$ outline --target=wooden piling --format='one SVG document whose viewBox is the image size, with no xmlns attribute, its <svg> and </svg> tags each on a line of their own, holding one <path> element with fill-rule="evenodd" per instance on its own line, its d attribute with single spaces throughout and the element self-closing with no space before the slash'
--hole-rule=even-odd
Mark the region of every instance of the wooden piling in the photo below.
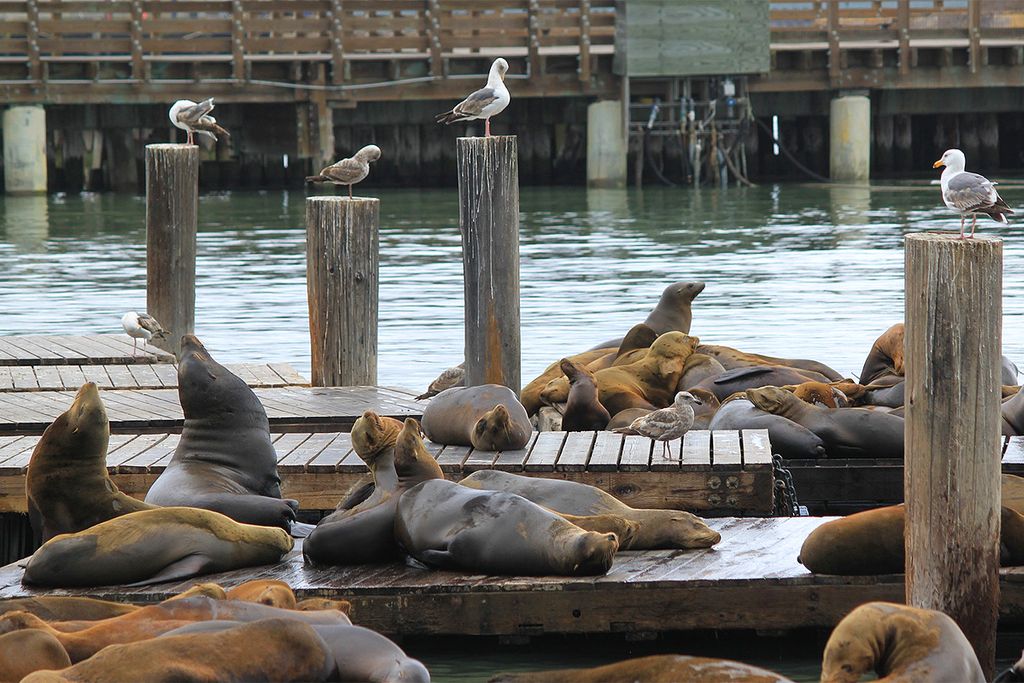
<svg viewBox="0 0 1024 683">
<path fill-rule="evenodd" d="M 318 196 L 306 199 L 307 247 L 307 287 L 311 349 L 312 386 L 374 386 L 377 380 L 378 275 L 379 271 L 379 199 Z"/>
<path fill-rule="evenodd" d="M 517 143 L 515 136 L 495 136 L 484 138 L 458 138 L 457 156 L 460 203 L 460 228 L 462 236 L 465 298 L 465 365 L 467 386 L 491 383 L 504 385 L 519 393 L 521 379 L 520 362 L 519 207 Z"/>
<path fill-rule="evenodd" d="M 145 152 L 146 180 L 147 275 L 147 312 L 161 323 L 170 333 L 165 339 L 153 338 L 152 344 L 177 354 L 182 335 L 194 333 L 195 310 L 196 245 L 199 159 L 197 146 L 182 144 L 149 144 Z"/>
<path fill-rule="evenodd" d="M 989 679 L 993 675 L 998 598 L 1000 511 L 1000 423 L 1002 240 L 985 235 L 961 241 L 955 234 L 924 233 L 907 235 L 905 251 L 905 314 L 906 420 L 905 443 L 906 561 L 906 597 L 908 604 L 942 611 L 954 618 L 970 640 Z"/>
</svg>

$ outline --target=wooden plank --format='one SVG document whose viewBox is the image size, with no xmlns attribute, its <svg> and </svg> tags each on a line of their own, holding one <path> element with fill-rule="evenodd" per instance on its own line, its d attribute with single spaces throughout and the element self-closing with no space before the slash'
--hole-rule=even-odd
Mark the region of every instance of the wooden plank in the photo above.
<svg viewBox="0 0 1024 683">
<path fill-rule="evenodd" d="M 437 458 L 437 461 L 443 471 L 447 473 L 460 473 L 462 470 L 462 465 L 471 451 L 471 447 L 461 446 L 445 446 Z"/>
<path fill-rule="evenodd" d="M 144 453 L 152 449 L 168 438 L 168 434 L 143 434 L 136 437 L 129 445 L 117 450 L 117 457 L 111 458 L 108 452 L 107 465 L 112 471 L 119 471 L 123 473 L 128 473 L 130 469 L 124 469 L 129 463 L 134 462 Z"/>
<path fill-rule="evenodd" d="M 568 471 L 577 472 L 585 470 L 593 444 L 596 438 L 596 432 L 568 432 L 555 466 L 556 471 Z"/>
<path fill-rule="evenodd" d="M 768 431 L 761 429 L 746 429 L 741 432 L 743 469 L 749 471 L 772 468 L 772 456 Z"/>
<path fill-rule="evenodd" d="M 59 390 L 64 388 L 58 369 L 60 366 L 36 366 L 31 368 L 35 375 L 36 384 L 38 388 L 43 389 Z"/>
<path fill-rule="evenodd" d="M 83 366 L 77 365 L 63 365 L 54 367 L 58 374 L 58 382 L 56 388 L 77 389 L 87 382 L 91 381 L 83 370 Z M 104 379 L 106 377 L 104 372 Z"/>
<path fill-rule="evenodd" d="M 691 430 L 684 435 L 681 459 L 681 469 L 690 471 L 697 470 L 711 470 L 711 432 L 707 430 Z"/>
<path fill-rule="evenodd" d="M 311 435 L 310 433 L 288 433 L 280 436 L 274 442 L 274 448 L 278 457 L 278 467 L 280 468 L 283 460 L 290 454 L 292 450 L 300 446 L 308 440 Z M 303 468 L 301 465 L 298 469 L 301 471 Z"/>
<path fill-rule="evenodd" d="M 1015 466 L 1019 468 L 1024 467 L 1024 436 L 1011 436 L 1008 439 L 1002 458 L 1002 463 L 1005 467 L 1006 465 Z"/>
<path fill-rule="evenodd" d="M 566 432 L 540 432 L 537 436 L 524 466 L 524 471 L 535 472 L 549 472 L 553 471 L 566 436 Z"/>
<path fill-rule="evenodd" d="M 519 472 L 523 471 L 526 461 L 538 435 L 536 432 L 531 438 L 527 446 L 522 449 L 506 451 L 499 453 L 493 464 L 493 468 L 498 470 L 515 472 Z"/>
<path fill-rule="evenodd" d="M 622 435 L 609 432 L 597 432 L 588 465 L 588 471 L 617 471 L 619 456 L 622 446 Z"/>
<path fill-rule="evenodd" d="M 284 454 L 279 446 L 275 445 L 279 456 L 278 467 L 280 471 L 306 471 L 306 465 L 316 457 L 334 441 L 339 435 L 335 433 L 318 433 L 308 435 L 306 440 L 291 449 L 290 453 Z"/>
<path fill-rule="evenodd" d="M 80 368 L 86 380 L 93 382 L 101 389 L 113 388 L 114 385 L 105 369 L 107 367 L 102 365 L 94 366 L 87 365 L 85 366 L 72 366 Z"/>
<path fill-rule="evenodd" d="M 738 470 L 741 466 L 741 460 L 739 432 L 732 430 L 714 430 L 712 434 L 712 469 L 717 470 Z"/>
<path fill-rule="evenodd" d="M 622 449 L 619 464 L 619 470 L 629 472 L 646 471 L 650 469 L 653 441 L 648 437 L 628 435 L 623 438 Z M 662 459 L 662 444 L 658 443 L 656 447 L 657 454 L 653 457 Z"/>
<path fill-rule="evenodd" d="M 491 469 L 499 454 L 496 452 L 482 451 L 473 449 L 463 464 L 463 473 L 468 474 L 477 471 L 487 469 Z"/>
<path fill-rule="evenodd" d="M 351 433 L 337 434 L 333 441 L 310 461 L 306 464 L 306 471 L 311 472 L 330 472 L 337 471 L 338 466 L 352 450 Z"/>
</svg>

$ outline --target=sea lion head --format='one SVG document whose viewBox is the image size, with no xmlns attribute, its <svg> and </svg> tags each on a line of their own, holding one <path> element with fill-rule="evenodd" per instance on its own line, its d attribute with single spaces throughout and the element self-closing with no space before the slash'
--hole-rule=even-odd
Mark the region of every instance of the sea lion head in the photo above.
<svg viewBox="0 0 1024 683">
<path fill-rule="evenodd" d="M 372 145 L 367 145 L 360 149 L 354 156 L 362 161 L 371 162 L 378 160 L 381 156 L 381 151 L 379 147 L 371 144 Z"/>
<path fill-rule="evenodd" d="M 471 441 L 476 449 L 486 451 L 495 451 L 500 450 L 499 444 L 508 444 L 512 439 L 511 434 L 513 427 L 512 418 L 507 408 L 503 404 L 498 404 L 491 410 L 485 413 L 474 425 Z"/>
<path fill-rule="evenodd" d="M 624 337 L 617 350 L 617 357 L 632 350 L 647 348 L 651 346 L 658 336 L 657 332 L 645 323 L 639 323 L 631 328 Z"/>
<path fill-rule="evenodd" d="M 407 486 L 430 479 L 441 479 L 445 476 L 436 461 L 426 449 L 421 434 L 420 423 L 413 418 L 406 418 L 404 425 L 396 440 L 394 454 L 394 466 L 397 475 Z"/>
<path fill-rule="evenodd" d="M 57 439 L 65 440 L 66 447 L 57 451 L 77 461 L 86 455 L 102 458 L 105 456 L 109 435 L 109 422 L 105 407 L 96 384 L 88 381 L 80 387 L 70 408 L 48 427 L 36 448 L 37 452 L 47 443 L 53 443 L 50 439 L 51 430 L 55 431 Z"/>
<path fill-rule="evenodd" d="M 568 574 L 575 576 L 604 575 L 611 567 L 614 555 L 620 546 L 616 534 L 612 533 L 584 532 L 577 537 L 574 543 L 576 561 Z"/>
<path fill-rule="evenodd" d="M 185 419 L 206 418 L 212 414 L 241 416 L 255 415 L 262 421 L 266 420 L 265 410 L 246 382 L 216 362 L 195 335 L 182 335 L 178 368 L 179 398 Z"/>
<path fill-rule="evenodd" d="M 38 629 L 47 632 L 53 632 L 53 629 L 43 620 L 30 612 L 19 610 L 5 612 L 0 619 L 0 634 L 4 634 L 27 629 Z"/>
<path fill-rule="evenodd" d="M 76 433 L 85 425 L 109 424 L 107 415 L 97 385 L 92 382 L 86 382 L 80 388 L 68 413 L 68 424 Z"/>
<path fill-rule="evenodd" d="M 560 367 L 572 386 L 580 381 L 585 381 L 594 382 L 594 373 L 582 365 L 564 357 L 560 362 Z"/>
<path fill-rule="evenodd" d="M 665 288 L 659 303 L 659 307 L 663 304 L 673 308 L 683 304 L 688 304 L 694 300 L 705 288 L 705 283 L 700 281 L 680 281 L 672 284 Z"/>
<path fill-rule="evenodd" d="M 666 527 L 663 531 L 665 540 L 664 547 L 691 549 L 708 548 L 718 544 L 721 540 L 721 534 L 708 526 L 702 518 L 684 511 L 674 510 L 668 519 Z"/>
<path fill-rule="evenodd" d="M 659 336 L 651 346 L 644 360 L 655 362 L 658 373 L 665 375 L 681 373 L 688 357 L 693 354 L 699 343 L 699 338 L 677 331 L 672 331 Z"/>
<path fill-rule="evenodd" d="M 798 385 L 790 385 L 782 388 L 792 392 L 799 399 L 809 404 L 832 409 L 849 406 L 849 400 L 838 388 L 827 383 L 811 381 L 802 383 Z"/>
<path fill-rule="evenodd" d="M 367 410 L 354 422 L 351 434 L 353 447 L 359 457 L 370 465 L 383 451 L 394 446 L 403 427 L 402 423 L 393 418 L 381 416 L 371 410 Z"/>
<path fill-rule="evenodd" d="M 774 414 L 779 414 L 784 410 L 786 406 L 791 405 L 798 400 L 793 394 L 778 387 L 767 386 L 753 389 L 748 389 L 745 393 L 748 400 L 756 407 L 766 412 Z"/>
</svg>

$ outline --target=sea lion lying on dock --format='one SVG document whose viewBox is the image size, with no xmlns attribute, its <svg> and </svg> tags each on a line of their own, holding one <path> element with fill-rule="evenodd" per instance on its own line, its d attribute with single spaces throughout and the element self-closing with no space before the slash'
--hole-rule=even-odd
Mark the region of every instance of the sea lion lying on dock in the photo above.
<svg viewBox="0 0 1024 683">
<path fill-rule="evenodd" d="M 258 398 L 246 383 L 214 360 L 195 336 L 186 334 L 181 341 L 181 358 L 178 368 L 178 394 L 185 418 L 180 440 L 171 461 L 146 494 L 146 502 L 158 505 L 197 507 L 221 513 L 239 522 L 288 529 L 296 518 L 297 500 L 281 500 L 280 481 L 276 468 L 277 456 L 272 444 L 266 412 Z"/>
<path fill-rule="evenodd" d="M 88 381 L 80 387 L 70 408 L 59 416 L 47 427 L 32 453 L 26 476 L 26 493 L 29 518 L 37 543 L 43 543 L 60 534 L 74 533 L 123 514 L 155 507 L 122 493 L 108 476 L 106 457 L 109 438 L 109 421 L 96 384 Z"/>
<path fill-rule="evenodd" d="M 567 669 L 509 674 L 504 674 L 491 678 L 488 683 L 678 683 L 685 681 L 707 683 L 794 683 L 790 679 L 758 667 L 730 660 L 680 655 L 655 655 L 625 660 L 604 666 L 582 669 Z"/>
<path fill-rule="evenodd" d="M 677 391 L 690 391 L 699 385 L 702 381 L 720 376 L 726 372 L 724 366 L 715 358 L 709 355 L 700 353 L 693 353 L 687 358 L 682 375 L 677 385 Z"/>
<path fill-rule="evenodd" d="M 808 359 L 794 359 L 775 357 L 752 353 L 747 353 L 728 346 L 702 344 L 696 349 L 696 353 L 712 356 L 727 370 L 733 370 L 743 367 L 770 365 L 771 366 L 786 366 L 791 368 L 813 372 L 822 375 L 831 381 L 837 381 L 842 379 L 841 375 L 833 369 L 823 363 Z"/>
<path fill-rule="evenodd" d="M 50 596 L 41 595 L 31 597 L 0 600 L 0 616 L 9 611 L 24 611 L 35 615 L 46 621 L 68 621 L 77 620 L 90 621 L 123 615 L 138 610 L 137 606 L 131 604 L 73 596 Z"/>
<path fill-rule="evenodd" d="M 620 550 L 708 548 L 718 543 L 722 537 L 697 516 L 678 510 L 632 508 L 599 488 L 576 482 L 525 476 L 496 470 L 481 470 L 471 474 L 459 482 L 463 486 L 481 490 L 499 491 L 516 494 L 541 506 L 560 513 L 582 516 L 605 515 L 617 515 L 637 523 L 638 527 L 633 538 L 620 540 Z"/>
<path fill-rule="evenodd" d="M 767 429 L 773 453 L 777 453 L 785 459 L 807 459 L 824 457 L 826 455 L 824 442 L 810 430 L 788 419 L 759 409 L 750 401 L 745 398 L 736 397 L 722 404 L 710 421 L 707 429 L 718 430 Z"/>
<path fill-rule="evenodd" d="M 828 382 L 827 378 L 819 373 L 782 366 L 758 365 L 733 369 L 714 377 L 709 377 L 697 384 L 695 388 L 712 392 L 721 402 L 736 393 L 759 387 L 770 386 L 778 387 L 806 382 Z"/>
<path fill-rule="evenodd" d="M 36 629 L 28 629 L 0 635 L 0 683 L 16 683 L 35 671 L 54 669 L 62 669 L 71 666 L 70 658 L 58 639 L 50 633 Z"/>
<path fill-rule="evenodd" d="M 22 582 L 31 585 L 61 587 L 156 583 L 183 579 L 197 575 L 278 562 L 292 547 L 292 540 L 281 528 L 241 524 L 216 512 L 194 508 L 169 507 L 135 512 L 109 520 L 77 533 L 57 536 L 40 547 L 27 561 Z"/>
<path fill-rule="evenodd" d="M 865 674 L 876 673 L 880 680 L 927 682 L 985 683 L 986 679 L 972 646 L 954 620 L 942 612 L 886 602 L 870 602 L 859 606 L 843 618 L 830 635 L 823 655 L 821 683 L 856 683 Z"/>
<path fill-rule="evenodd" d="M 560 360 L 552 363 L 538 376 L 522 388 L 519 399 L 524 408 L 530 416 L 535 415 L 539 409 L 545 405 L 541 398 L 541 394 L 551 381 L 563 376 L 560 366 Z M 596 360 L 604 357 L 609 353 L 614 353 L 617 347 L 595 349 L 567 357 L 570 360 L 584 366 Z"/>
<path fill-rule="evenodd" d="M 225 598 L 229 600 L 236 600 L 261 604 L 282 609 L 296 609 L 297 602 L 293 591 L 287 583 L 277 580 L 252 580 L 239 585 L 226 591 Z"/>
<path fill-rule="evenodd" d="M 471 387 L 457 387 L 443 391 L 433 398 L 423 411 L 422 427 L 425 434 L 436 444 L 470 446 L 475 449 L 485 451 L 500 451 L 521 449 L 526 445 L 534 431 L 528 415 L 512 390 L 502 385 L 489 384 Z"/>
<path fill-rule="evenodd" d="M 809 404 L 832 409 L 851 406 L 848 397 L 838 388 L 830 383 L 810 381 L 795 385 L 789 385 L 781 387 L 791 392 L 799 399 Z"/>
</svg>

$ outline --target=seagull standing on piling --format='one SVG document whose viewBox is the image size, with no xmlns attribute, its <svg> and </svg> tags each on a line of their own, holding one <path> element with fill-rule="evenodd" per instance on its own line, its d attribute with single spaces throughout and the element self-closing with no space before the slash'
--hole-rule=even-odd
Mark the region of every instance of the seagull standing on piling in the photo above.
<svg viewBox="0 0 1024 683">
<path fill-rule="evenodd" d="M 147 342 L 154 336 L 161 337 L 165 337 L 169 334 L 156 319 L 149 315 L 144 313 L 140 314 L 133 311 L 125 314 L 121 320 L 124 331 L 133 339 L 133 357 L 136 353 L 138 339 L 142 339 Z"/>
<path fill-rule="evenodd" d="M 450 111 L 437 116 L 435 121 L 449 125 L 456 122 L 480 119 L 485 119 L 485 138 L 490 136 L 489 119 L 504 110 L 510 102 L 510 94 L 504 83 L 504 76 L 508 69 L 508 64 L 504 58 L 498 58 L 493 63 L 490 69 L 487 85 L 483 88 L 474 92 Z"/>
<path fill-rule="evenodd" d="M 194 133 L 204 134 L 217 141 L 216 135 L 231 136 L 228 132 L 216 123 L 216 119 L 208 114 L 214 107 L 214 98 L 209 98 L 198 103 L 185 99 L 176 101 L 171 107 L 168 113 L 169 118 L 173 125 L 187 132 L 187 144 L 194 144 Z"/>
<path fill-rule="evenodd" d="M 360 182 L 368 176 L 370 168 L 370 163 L 379 159 L 381 155 L 381 149 L 375 145 L 367 145 L 360 149 L 353 157 L 343 159 L 321 170 L 319 175 L 306 177 L 306 182 L 322 182 L 348 186 L 349 198 L 352 199 L 352 185 Z"/>
<path fill-rule="evenodd" d="M 671 455 L 668 442 L 679 439 L 692 428 L 695 417 L 692 405 L 702 405 L 702 401 L 688 392 L 682 391 L 676 394 L 673 404 L 667 408 L 657 410 L 637 418 L 627 427 L 612 430 L 615 432 L 630 435 L 641 435 L 663 443 L 663 459 L 670 459 Z"/>
<path fill-rule="evenodd" d="M 933 164 L 933 168 L 945 166 L 940 179 L 942 198 L 946 206 L 961 213 L 960 239 L 964 238 L 964 227 L 966 215 L 972 215 L 972 221 L 970 237 L 974 236 L 978 214 L 985 214 L 1000 223 L 1007 224 L 1006 215 L 1014 213 L 997 192 L 994 183 L 979 174 L 965 171 L 965 155 L 958 149 L 950 149 L 945 151 L 941 158 Z"/>
</svg>

